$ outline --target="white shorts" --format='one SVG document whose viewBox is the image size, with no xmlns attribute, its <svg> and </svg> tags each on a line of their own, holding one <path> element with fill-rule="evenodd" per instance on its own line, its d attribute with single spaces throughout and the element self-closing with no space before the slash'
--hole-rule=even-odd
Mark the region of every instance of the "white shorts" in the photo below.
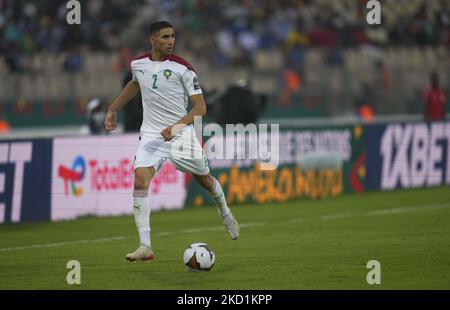
<svg viewBox="0 0 450 310">
<path fill-rule="evenodd" d="M 200 144 L 195 135 L 194 128 L 186 127 L 181 131 L 170 141 L 165 141 L 161 134 L 147 135 L 140 137 L 139 145 L 134 160 L 134 169 L 141 167 L 154 167 L 156 174 L 160 169 L 167 158 L 173 163 L 177 170 L 187 173 L 198 175 L 205 175 L 210 172 L 207 159 Z"/>
</svg>

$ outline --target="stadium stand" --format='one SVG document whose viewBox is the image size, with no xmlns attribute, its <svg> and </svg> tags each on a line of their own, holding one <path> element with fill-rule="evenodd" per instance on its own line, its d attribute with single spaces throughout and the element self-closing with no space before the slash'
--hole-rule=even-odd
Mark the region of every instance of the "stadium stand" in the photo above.
<svg viewBox="0 0 450 310">
<path fill-rule="evenodd" d="M 82 25 L 67 25 L 65 1 L 58 0 L 45 2 L 2 0 L 0 4 L 0 97 L 2 117 L 10 122 L 13 128 L 47 123 L 51 125 L 73 125 L 82 122 L 85 107 L 90 98 L 99 97 L 111 100 L 120 92 L 122 80 L 129 68 L 132 57 L 147 49 L 146 30 L 151 20 L 168 18 L 175 26 L 178 34 L 176 52 L 192 62 L 202 78 L 203 89 L 225 91 L 229 85 L 242 78 L 251 79 L 254 91 L 268 95 L 268 107 L 262 116 L 266 119 L 277 117 L 333 117 L 348 113 L 354 113 L 361 100 L 373 106 L 377 115 L 392 114 L 420 114 L 422 110 L 422 92 L 427 85 L 429 72 L 436 69 L 440 75 L 442 87 L 449 90 L 450 4 L 446 1 L 384 1 L 381 25 L 372 26 L 365 23 L 366 1 L 361 0 L 305 1 L 229 1 L 221 3 L 200 0 L 185 2 L 181 1 L 81 1 Z M 42 120 L 33 116 L 46 105 L 50 107 Z M 297 86 L 285 93 L 291 79 L 297 80 Z M 50 119 L 62 114 L 66 116 L 56 121 Z M 29 116 L 26 121 L 19 120 L 23 113 Z M 59 109 L 57 101 L 65 101 Z"/>
</svg>

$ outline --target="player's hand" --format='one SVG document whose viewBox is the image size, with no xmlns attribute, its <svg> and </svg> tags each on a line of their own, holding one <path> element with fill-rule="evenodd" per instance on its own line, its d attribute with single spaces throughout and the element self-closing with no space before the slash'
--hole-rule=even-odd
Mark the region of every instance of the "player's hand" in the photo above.
<svg viewBox="0 0 450 310">
<path fill-rule="evenodd" d="M 170 126 L 166 128 L 160 133 L 163 137 L 165 142 L 166 141 L 170 141 L 175 135 L 174 133 L 173 135 L 173 129 L 172 131 L 173 126 Z"/>
<path fill-rule="evenodd" d="M 161 135 L 162 135 L 165 141 L 169 141 L 175 137 L 181 130 L 181 129 L 185 127 L 186 125 L 182 123 L 177 123 L 177 124 L 170 126 L 161 131 Z"/>
<path fill-rule="evenodd" d="M 104 127 L 107 131 L 110 131 L 116 129 L 117 125 L 117 112 L 109 111 L 108 109 L 108 111 L 105 118 Z"/>
</svg>

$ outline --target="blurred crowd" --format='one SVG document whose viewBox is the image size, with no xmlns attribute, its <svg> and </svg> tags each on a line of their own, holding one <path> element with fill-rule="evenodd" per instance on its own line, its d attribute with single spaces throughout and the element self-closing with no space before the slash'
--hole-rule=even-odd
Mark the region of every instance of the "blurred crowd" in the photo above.
<svg viewBox="0 0 450 310">
<path fill-rule="evenodd" d="M 137 50 L 147 50 L 146 32 L 150 22 L 159 19 L 169 20 L 176 28 L 178 44 L 190 50 L 217 65 L 251 65 L 254 53 L 261 49 L 279 48 L 283 50 L 287 65 L 300 67 L 304 56 L 304 49 L 311 46 L 328 48 L 330 52 L 327 61 L 336 65 L 344 61 L 339 48 L 352 47 L 368 44 L 378 46 L 450 46 L 450 0 L 381 0 L 382 15 L 381 26 L 371 26 L 366 23 L 366 0 L 232 0 L 228 1 L 194 0 L 181 1 L 173 0 L 81 0 L 81 25 L 68 25 L 66 21 L 66 0 L 0 0 L 0 53 L 10 71 L 20 71 L 26 68 L 27 55 L 38 52 L 58 53 L 64 51 L 67 55 L 63 70 L 79 71 L 83 64 L 81 50 L 108 51 L 122 51 L 126 48 Z"/>
</svg>

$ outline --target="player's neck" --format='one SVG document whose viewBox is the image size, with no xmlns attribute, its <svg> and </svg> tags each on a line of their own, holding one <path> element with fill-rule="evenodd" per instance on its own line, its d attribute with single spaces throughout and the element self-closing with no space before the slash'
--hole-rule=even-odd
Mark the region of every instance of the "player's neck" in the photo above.
<svg viewBox="0 0 450 310">
<path fill-rule="evenodd" d="M 151 52 L 152 60 L 155 61 L 162 61 L 166 60 L 169 55 L 161 53 L 154 49 L 152 49 Z"/>
</svg>

